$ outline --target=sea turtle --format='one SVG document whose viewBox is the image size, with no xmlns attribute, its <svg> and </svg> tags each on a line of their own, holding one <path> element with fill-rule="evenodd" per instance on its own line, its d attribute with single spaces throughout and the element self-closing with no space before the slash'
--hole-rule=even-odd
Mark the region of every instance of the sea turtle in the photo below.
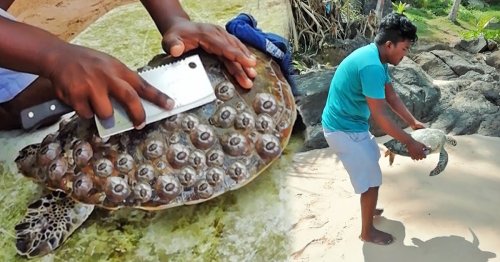
<svg viewBox="0 0 500 262">
<path fill-rule="evenodd" d="M 226 71 L 222 63 L 214 57 L 200 51 L 200 56 L 216 94 L 216 101 L 194 109 L 151 124 L 139 131 L 133 130 L 104 139 L 97 135 L 94 122 L 76 117 L 61 123 L 58 131 L 45 137 L 41 143 L 29 145 L 21 150 L 16 160 L 19 171 L 48 189 L 52 192 L 29 205 L 26 215 L 16 226 L 16 247 L 19 254 L 31 257 L 47 254 L 62 244 L 74 230 L 86 220 L 95 207 L 108 209 L 133 208 L 156 210 L 199 203 L 216 197 L 230 190 L 236 190 L 251 181 L 280 156 L 290 137 L 296 114 L 294 99 L 289 85 L 284 78 L 279 66 L 273 59 L 254 49 L 257 59 L 257 75 L 252 90 L 243 90 Z M 165 63 L 168 59 L 164 57 L 153 61 L 152 66 Z"/>
<path fill-rule="evenodd" d="M 444 146 L 445 144 L 449 144 L 455 147 L 457 143 L 455 139 L 450 136 L 446 135 L 443 131 L 438 129 L 425 128 L 423 129 L 418 129 L 411 133 L 411 136 L 416 140 L 428 146 L 430 150 L 426 150 L 426 154 L 436 153 L 439 152 L 439 160 L 437 166 L 430 172 L 430 176 L 435 176 L 442 172 L 445 168 L 448 162 L 448 154 Z M 397 140 L 393 139 L 383 144 L 389 149 L 385 153 L 385 157 L 389 156 L 389 162 L 391 166 L 394 160 L 395 154 L 406 156 L 410 156 L 406 147 L 406 146 Z"/>
</svg>

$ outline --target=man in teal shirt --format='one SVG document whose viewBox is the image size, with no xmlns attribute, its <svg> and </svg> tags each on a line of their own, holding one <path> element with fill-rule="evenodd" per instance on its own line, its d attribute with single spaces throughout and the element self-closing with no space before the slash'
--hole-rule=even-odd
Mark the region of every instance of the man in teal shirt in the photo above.
<svg viewBox="0 0 500 262">
<path fill-rule="evenodd" d="M 404 15 L 393 13 L 388 15 L 382 20 L 377 34 L 374 43 L 357 49 L 342 61 L 335 72 L 331 83 L 328 98 L 322 116 L 322 123 L 325 137 L 329 145 L 338 156 L 349 174 L 355 193 L 361 194 L 361 204 L 362 226 L 360 240 L 383 245 L 390 244 L 393 240 L 392 235 L 376 229 L 373 225 L 373 216 L 381 214 L 382 210 L 376 209 L 379 188 L 382 183 L 381 169 L 378 163 L 380 152 L 373 136 L 369 131 L 369 120 L 370 114 L 376 123 L 389 135 L 402 142 L 407 146 L 412 159 L 419 160 L 425 158 L 425 145 L 415 140 L 395 123 L 388 115 L 388 108 L 394 111 L 409 125 L 414 129 L 424 128 L 423 124 L 417 120 L 408 110 L 394 90 L 388 70 L 388 63 L 395 65 L 399 64 L 411 46 L 418 38 L 416 34 L 417 29 Z"/>
</svg>

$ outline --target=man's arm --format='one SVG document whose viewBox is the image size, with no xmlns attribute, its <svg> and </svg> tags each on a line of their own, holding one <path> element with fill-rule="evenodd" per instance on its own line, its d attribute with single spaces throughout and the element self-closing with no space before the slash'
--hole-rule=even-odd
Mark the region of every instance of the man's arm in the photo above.
<svg viewBox="0 0 500 262">
<path fill-rule="evenodd" d="M 422 123 L 421 123 L 415 118 L 404 104 L 397 93 L 396 93 L 392 84 L 389 83 L 385 85 L 385 89 L 386 99 L 387 103 L 394 112 L 400 116 L 400 118 L 404 120 L 412 129 L 416 129 L 421 128 L 423 127 Z"/>
<path fill-rule="evenodd" d="M 392 120 L 388 114 L 388 107 L 387 103 L 385 99 L 376 99 L 365 97 L 370 110 L 372 116 L 374 120 L 379 126 L 379 127 L 389 135 L 405 144 L 409 152 L 411 157 L 415 160 L 419 160 L 425 158 L 425 154 L 424 149 L 428 147 L 415 140 L 407 133 L 403 130 Z"/>
<path fill-rule="evenodd" d="M 45 31 L 35 27 L 22 23 L 13 21 L 0 16 L 0 57 L 3 57 L 0 61 L 0 66 L 18 71 L 27 72 L 43 76 L 47 76 L 51 67 L 49 65 L 54 58 L 54 50 L 64 50 L 64 43 L 56 37 Z"/>
<path fill-rule="evenodd" d="M 15 0 L 0 0 L 0 9 L 2 9 L 6 11 L 11 5 L 14 1 Z"/>
<path fill-rule="evenodd" d="M 150 14 L 162 36 L 162 46 L 165 51 L 175 57 L 179 56 L 186 52 L 194 49 L 200 47 L 207 52 L 218 56 L 222 59 L 229 73 L 234 76 L 241 86 L 245 88 L 251 88 L 253 84 L 252 80 L 257 74 L 254 68 L 256 64 L 256 60 L 246 46 L 241 43 L 236 37 L 230 34 L 223 28 L 219 26 L 207 23 L 201 23 L 191 22 L 188 15 L 183 9 L 178 0 L 141 0 L 141 2 Z"/>
<path fill-rule="evenodd" d="M 178 0 L 141 0 L 141 2 L 147 10 L 155 23 L 162 37 L 174 23 L 175 24 L 176 20 L 190 20 L 189 16 L 183 9 Z"/>
<path fill-rule="evenodd" d="M 101 52 L 80 46 L 67 43 L 46 31 L 23 23 L 12 21 L 0 16 L 0 66 L 6 68 L 35 74 L 50 80 L 58 98 L 73 108 L 81 117 L 90 118 L 95 114 L 101 119 L 109 119 L 113 113 L 110 97 L 114 98 L 123 105 L 132 121 L 137 128 L 142 128 L 145 120 L 145 114 L 139 96 L 168 110 L 172 109 L 174 101 L 147 83 L 135 72 L 129 69 L 122 63 L 115 58 Z"/>
</svg>

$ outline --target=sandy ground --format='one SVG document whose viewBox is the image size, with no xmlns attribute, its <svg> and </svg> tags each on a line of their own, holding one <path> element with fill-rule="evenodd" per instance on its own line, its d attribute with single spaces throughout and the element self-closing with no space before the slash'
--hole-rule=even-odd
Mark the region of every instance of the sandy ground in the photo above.
<svg viewBox="0 0 500 262">
<path fill-rule="evenodd" d="M 293 226 L 290 231 L 291 259 L 297 261 L 445 261 L 472 262 L 499 261 L 500 245 L 500 139 L 475 135 L 456 137 L 459 146 L 449 150 L 450 160 L 446 171 L 435 178 L 427 175 L 437 162 L 437 154 L 421 162 L 414 162 L 404 157 L 397 157 L 394 166 L 389 167 L 385 159 L 381 159 L 384 176 L 384 184 L 381 189 L 379 202 L 385 209 L 384 216 L 376 219 L 376 226 L 396 236 L 396 242 L 386 247 L 377 246 L 359 241 L 360 215 L 359 198 L 353 192 L 345 171 L 329 150 L 316 150 L 296 155 L 290 170 L 287 189 L 291 206 Z M 41 0 L 35 1 L 19 0 L 8 10 L 22 21 L 42 27 L 63 39 L 69 40 L 107 11 L 116 6 L 135 1 L 127 0 Z M 388 138 L 380 138 L 380 143 Z"/>
<path fill-rule="evenodd" d="M 19 20 L 42 28 L 52 33 L 65 40 L 70 40 L 98 18 L 115 7 L 125 4 L 135 2 L 134 0 L 38 0 L 34 1 L 28 0 L 18 0 L 7 10 Z"/>
<path fill-rule="evenodd" d="M 375 219 L 375 226 L 394 235 L 396 241 L 387 247 L 361 242 L 358 238 L 361 224 L 359 196 L 354 194 L 347 174 L 342 165 L 328 149 L 316 150 L 296 155 L 288 183 L 290 192 L 294 200 L 290 202 L 293 210 L 293 226 L 291 231 L 293 252 L 291 257 L 296 261 L 362 261 L 371 262 L 394 261 L 434 261 L 477 262 L 500 261 L 500 162 L 498 157 L 500 153 L 500 139 L 476 135 L 471 136 L 455 136 L 458 146 L 448 149 L 450 158 L 446 171 L 432 178 L 428 174 L 438 162 L 438 154 L 431 154 L 424 161 L 414 162 L 410 158 L 397 156 L 392 167 L 388 163 L 388 159 L 381 157 L 380 162 L 384 176 L 379 198 L 379 206 L 385 209 L 383 216 Z M 383 142 L 388 141 L 388 137 L 378 138 L 380 150 L 384 150 Z"/>
</svg>

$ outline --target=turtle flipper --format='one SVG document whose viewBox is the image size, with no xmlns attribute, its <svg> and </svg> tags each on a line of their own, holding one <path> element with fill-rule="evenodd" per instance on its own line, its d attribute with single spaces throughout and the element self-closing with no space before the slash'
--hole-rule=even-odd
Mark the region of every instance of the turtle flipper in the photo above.
<svg viewBox="0 0 500 262">
<path fill-rule="evenodd" d="M 442 172 L 445 168 L 448 162 L 448 154 L 444 148 L 445 147 L 443 147 L 440 152 L 439 159 L 437 166 L 430 172 L 430 176 L 434 176 L 437 175 Z"/>
<path fill-rule="evenodd" d="M 395 154 L 389 150 L 386 150 L 384 154 L 384 157 L 389 157 L 389 164 L 391 167 L 393 163 L 395 158 Z"/>
<path fill-rule="evenodd" d="M 453 138 L 451 136 L 447 136 L 445 137 L 446 139 L 446 143 L 452 145 L 452 146 L 456 146 L 457 145 L 457 141 Z"/>
<path fill-rule="evenodd" d="M 85 204 L 78 203 L 66 196 L 66 194 L 60 191 L 55 191 L 34 202 L 29 206 L 25 216 L 15 227 L 16 233 L 16 249 L 19 254 L 30 258 L 47 254 L 54 250 L 59 246 L 86 220 L 93 210 L 94 206 Z"/>
</svg>

